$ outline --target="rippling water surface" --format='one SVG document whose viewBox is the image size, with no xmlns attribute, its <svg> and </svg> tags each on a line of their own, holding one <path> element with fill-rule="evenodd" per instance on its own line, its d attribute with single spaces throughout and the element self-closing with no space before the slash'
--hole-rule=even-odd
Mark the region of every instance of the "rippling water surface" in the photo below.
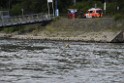
<svg viewBox="0 0 124 83">
<path fill-rule="evenodd" d="M 0 40 L 0 83 L 124 83 L 124 44 L 122 43 L 113 44 L 111 43 L 93 43 L 73 42 L 57 42 L 51 41 L 31 40 Z M 69 44 L 69 47 L 65 47 L 66 44 Z"/>
</svg>

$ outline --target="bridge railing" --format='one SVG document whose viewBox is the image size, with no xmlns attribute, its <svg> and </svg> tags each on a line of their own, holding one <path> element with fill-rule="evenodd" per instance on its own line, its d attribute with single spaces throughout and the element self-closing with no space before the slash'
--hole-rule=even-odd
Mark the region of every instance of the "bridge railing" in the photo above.
<svg viewBox="0 0 124 83">
<path fill-rule="evenodd" d="M 53 19 L 54 17 L 51 15 L 40 13 L 38 14 L 25 15 L 21 16 L 15 16 L 8 18 L 1 18 L 0 21 L 0 27 L 9 26 L 17 25 L 22 24 L 33 23 L 45 21 Z"/>
</svg>

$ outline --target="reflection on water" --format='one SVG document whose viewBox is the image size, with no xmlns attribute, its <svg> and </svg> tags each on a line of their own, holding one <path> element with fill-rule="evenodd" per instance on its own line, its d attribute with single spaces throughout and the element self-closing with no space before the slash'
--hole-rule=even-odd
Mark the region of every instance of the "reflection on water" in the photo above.
<svg viewBox="0 0 124 83">
<path fill-rule="evenodd" d="M 92 43 L 72 42 L 55 42 L 36 40 L 29 40 L 31 41 L 25 40 L 0 40 L 0 83 L 123 83 L 124 81 L 124 44 L 120 44 L 100 43 Z M 65 47 L 65 44 L 69 44 L 68 48 Z"/>
</svg>

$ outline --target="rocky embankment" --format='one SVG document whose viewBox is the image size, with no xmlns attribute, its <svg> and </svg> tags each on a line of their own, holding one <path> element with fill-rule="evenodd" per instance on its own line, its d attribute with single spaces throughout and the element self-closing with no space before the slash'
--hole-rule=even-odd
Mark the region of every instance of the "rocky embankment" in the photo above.
<svg viewBox="0 0 124 83">
<path fill-rule="evenodd" d="M 35 30 L 29 33 L 20 34 L 16 32 L 17 33 L 10 33 L 8 34 L 4 33 L 0 33 L 0 37 L 2 38 L 6 38 L 23 39 L 36 39 L 51 40 L 55 40 L 62 41 L 60 40 L 69 41 L 76 41 L 93 42 L 124 42 L 124 35 L 123 28 L 124 24 L 123 21 L 114 21 L 114 19 L 110 18 L 102 18 L 86 19 L 73 19 L 62 18 L 58 19 L 45 26 L 43 27 L 45 28 L 40 29 L 37 31 L 35 31 Z"/>
</svg>

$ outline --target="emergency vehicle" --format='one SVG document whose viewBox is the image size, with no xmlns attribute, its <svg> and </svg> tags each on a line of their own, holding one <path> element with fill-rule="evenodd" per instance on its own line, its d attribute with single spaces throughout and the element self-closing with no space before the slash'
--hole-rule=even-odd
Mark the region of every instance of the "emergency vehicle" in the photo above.
<svg viewBox="0 0 124 83">
<path fill-rule="evenodd" d="M 87 18 L 98 18 L 103 16 L 103 12 L 101 8 L 92 8 L 88 10 L 87 13 L 84 14 L 84 17 Z"/>
</svg>

